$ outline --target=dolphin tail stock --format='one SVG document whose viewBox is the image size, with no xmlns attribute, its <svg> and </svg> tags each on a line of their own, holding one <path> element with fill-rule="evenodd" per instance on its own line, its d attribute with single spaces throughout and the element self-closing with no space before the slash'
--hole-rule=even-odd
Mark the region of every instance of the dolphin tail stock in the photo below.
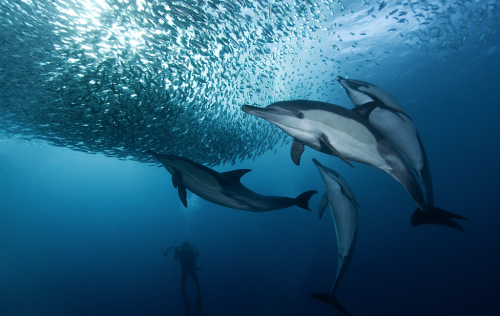
<svg viewBox="0 0 500 316">
<path fill-rule="evenodd" d="M 315 294 L 311 294 L 310 296 L 316 299 L 330 304 L 342 313 L 348 316 L 352 316 L 351 315 L 341 304 L 335 296 L 334 294 L 326 293 L 317 293 Z"/>
<path fill-rule="evenodd" d="M 313 195 L 317 193 L 319 193 L 318 192 L 314 190 L 309 190 L 311 191 L 307 191 L 299 195 L 295 200 L 295 205 L 296 205 L 301 208 L 311 211 L 308 204 L 311 197 Z"/>
<path fill-rule="evenodd" d="M 465 231 L 463 227 L 454 221 L 453 219 L 457 219 L 468 220 L 468 219 L 462 216 L 428 205 L 425 212 L 419 208 L 414 212 L 411 219 L 411 223 L 414 227 L 425 224 L 434 224 L 446 226 L 457 229 L 461 231 Z"/>
<path fill-rule="evenodd" d="M 430 170 L 427 161 L 423 168 L 421 172 L 421 179 L 425 189 L 427 202 L 429 205 L 433 206 L 434 204 L 433 190 L 432 181 Z"/>
<path fill-rule="evenodd" d="M 424 166 L 422 170 L 421 169 L 420 177 L 422 181 L 425 188 L 427 200 L 427 204 L 433 206 L 434 204 L 433 190 L 432 179 L 428 160 L 426 152 L 422 143 L 422 141 L 418 132 L 417 131 L 417 136 L 420 146 L 422 150 L 424 161 Z"/>
</svg>

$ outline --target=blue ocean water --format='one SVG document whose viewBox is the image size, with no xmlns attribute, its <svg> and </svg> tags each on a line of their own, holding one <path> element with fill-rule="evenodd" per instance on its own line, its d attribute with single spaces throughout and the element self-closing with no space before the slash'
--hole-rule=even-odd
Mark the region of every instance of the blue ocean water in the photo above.
<svg viewBox="0 0 500 316">
<path fill-rule="evenodd" d="M 396 57 L 381 59 L 378 66 L 347 66 L 337 73 L 376 84 L 390 93 L 402 104 L 417 126 L 429 158 L 434 184 L 435 205 L 470 219 L 462 222 L 465 232 L 435 225 L 412 227 L 409 220 L 416 206 L 401 185 L 382 171 L 356 163 L 353 169 L 337 158 L 306 148 L 299 167 L 290 160 L 290 145 L 275 144 L 262 155 L 239 162 L 212 166 L 219 172 L 245 168 L 253 169 L 241 179 L 244 185 L 260 194 L 294 197 L 307 190 L 317 190 L 310 203 L 313 213 L 296 207 L 264 213 L 255 213 L 230 209 L 210 203 L 188 192 L 188 208 L 182 205 L 169 173 L 159 165 L 121 157 L 93 148 L 92 154 L 76 150 L 70 131 L 57 134 L 58 142 L 22 131 L 41 122 L 19 103 L 19 113 L 14 110 L 12 94 L 29 95 L 29 81 L 25 86 L 2 74 L 0 83 L 9 88 L 1 99 L 3 132 L 0 141 L 0 315 L 185 315 L 180 286 L 180 266 L 171 253 L 163 257 L 164 251 L 185 241 L 194 244 L 199 253 L 197 264 L 202 293 L 204 315 L 341 315 L 331 306 L 311 298 L 309 294 L 329 291 L 335 278 L 337 266 L 337 245 L 331 216 L 328 211 L 319 221 L 316 210 L 325 189 L 312 158 L 337 171 L 348 181 L 360 205 L 358 235 L 353 259 L 337 291 L 337 297 L 352 315 L 499 315 L 500 239 L 498 204 L 500 117 L 498 95 L 500 80 L 500 37 L 490 30 L 485 40 L 483 33 L 473 33 L 467 45 L 443 52 L 430 47 L 427 54 L 394 46 L 382 47 Z M 331 83 L 336 89 L 325 94 L 308 94 L 306 98 L 327 101 L 351 108 L 352 104 L 338 83 Z M 183 147 L 184 141 L 175 141 L 176 133 L 170 133 L 170 146 Z M 193 283 L 188 280 L 188 290 L 194 304 L 195 290 Z M 498 26 L 498 17 L 490 14 L 491 30 Z M 274 101 L 264 97 L 258 105 L 264 106 Z M 17 118 L 23 118 L 18 128 L 14 126 Z M 496 8 L 497 1 L 483 2 Z M 2 59 L 2 70 L 7 69 L 6 59 Z M 231 144 L 212 143 L 215 148 Z M 256 146 L 260 141 L 249 140 L 249 144 Z M 375 13 L 383 6 L 377 1 Z M 311 54 L 311 63 L 320 57 Z M 235 104 L 236 111 L 245 102 Z M 209 139 L 211 132 L 202 130 Z M 255 134 L 257 140 L 266 135 Z"/>
</svg>

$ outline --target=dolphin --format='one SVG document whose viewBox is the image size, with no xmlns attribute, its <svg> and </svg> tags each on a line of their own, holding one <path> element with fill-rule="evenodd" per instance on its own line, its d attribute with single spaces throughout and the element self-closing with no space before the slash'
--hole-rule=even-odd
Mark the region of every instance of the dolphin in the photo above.
<svg viewBox="0 0 500 316">
<path fill-rule="evenodd" d="M 319 293 L 310 295 L 314 298 L 329 303 L 340 311 L 346 315 L 350 315 L 340 303 L 336 297 L 335 292 L 346 271 L 351 260 L 354 249 L 357 232 L 358 221 L 357 210 L 358 205 L 355 199 L 353 191 L 343 177 L 335 171 L 322 165 L 315 159 L 312 160 L 318 169 L 325 184 L 326 192 L 320 202 L 318 210 L 320 218 L 329 203 L 335 227 L 337 239 L 338 251 L 338 260 L 337 275 L 330 293 Z"/>
<path fill-rule="evenodd" d="M 355 108 L 352 110 L 364 117 L 367 120 L 381 133 L 397 147 L 407 159 L 409 164 L 416 173 L 423 184 L 425 189 L 428 204 L 433 205 L 434 203 L 432 181 L 428 160 L 421 139 L 417 130 L 410 117 L 404 111 L 400 105 L 389 93 L 374 85 L 363 81 L 348 79 L 338 76 L 337 79 L 345 89 Z"/>
<path fill-rule="evenodd" d="M 337 156 L 350 164 L 348 160 L 359 162 L 379 169 L 386 172 L 403 185 L 418 207 L 412 217 L 411 222 L 413 226 L 425 224 L 439 224 L 455 228 L 463 231 L 462 227 L 451 219 L 466 219 L 466 218 L 438 208 L 426 203 L 420 184 L 408 165 L 405 159 L 395 146 L 366 120 L 358 114 L 346 108 L 333 104 L 317 101 L 295 100 L 277 102 L 263 108 L 247 105 L 242 106 L 243 112 L 265 119 L 279 127 L 288 134 L 294 138 L 291 151 L 292 161 L 298 165 L 305 145 L 324 153 Z"/>
<path fill-rule="evenodd" d="M 250 169 L 240 169 L 221 173 L 186 158 L 169 154 L 161 154 L 148 150 L 147 152 L 160 162 L 172 176 L 172 180 L 174 187 L 178 188 L 179 196 L 184 206 L 187 207 L 186 190 L 188 190 L 200 197 L 206 200 L 216 204 L 231 208 L 255 212 L 264 212 L 291 207 L 296 205 L 306 210 L 310 210 L 308 204 L 310 197 L 317 192 L 313 190 L 302 193 L 297 198 L 293 198 L 274 196 L 266 196 L 258 194 L 250 190 L 240 183 L 240 179 L 243 175 L 251 171 Z"/>
</svg>

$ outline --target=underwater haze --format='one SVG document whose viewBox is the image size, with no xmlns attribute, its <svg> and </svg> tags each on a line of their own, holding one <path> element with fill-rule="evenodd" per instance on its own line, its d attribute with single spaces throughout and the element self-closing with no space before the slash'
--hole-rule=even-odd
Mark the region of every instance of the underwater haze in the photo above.
<svg viewBox="0 0 500 316">
<path fill-rule="evenodd" d="M 317 210 L 326 187 L 312 159 L 338 172 L 350 184 L 359 205 L 356 247 L 345 276 L 336 291 L 337 298 L 352 315 L 500 315 L 500 238 L 499 185 L 500 103 L 497 96 L 500 84 L 500 2 L 495 0 L 388 1 L 188 0 L 169 1 L 69 0 L 0 0 L 0 315 L 185 315 L 181 284 L 181 268 L 171 252 L 164 256 L 165 250 L 187 241 L 196 246 L 204 315 L 343 315 L 330 305 L 310 297 L 313 293 L 329 293 L 337 272 L 337 239 L 330 211 L 319 220 Z M 299 167 L 290 158 L 291 137 L 267 121 L 242 113 L 241 105 L 265 106 L 278 101 L 303 99 L 327 102 L 354 108 L 343 87 L 336 81 L 337 76 L 366 81 L 382 88 L 398 100 L 419 131 L 430 164 L 436 206 L 468 218 L 460 223 L 466 232 L 438 225 L 411 226 L 410 219 L 417 206 L 400 184 L 384 172 L 356 162 L 354 169 L 338 158 L 306 147 Z M 263 195 L 295 197 L 308 190 L 318 191 L 309 202 L 312 212 L 294 206 L 261 214 L 222 207 L 187 192 L 187 208 L 183 206 L 170 174 L 146 150 L 183 156 L 222 172 L 237 169 L 253 169 L 240 180 L 247 188 Z M 196 294 L 194 283 L 188 278 L 187 288 L 192 304 Z"/>
</svg>

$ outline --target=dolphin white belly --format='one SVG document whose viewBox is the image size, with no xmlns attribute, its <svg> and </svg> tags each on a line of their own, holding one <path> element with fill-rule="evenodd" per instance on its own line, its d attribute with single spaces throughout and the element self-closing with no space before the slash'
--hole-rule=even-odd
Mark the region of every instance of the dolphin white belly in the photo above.
<svg viewBox="0 0 500 316">
<path fill-rule="evenodd" d="M 320 151 L 322 145 L 319 136 L 324 134 L 328 139 L 330 144 L 341 154 L 347 159 L 370 165 L 390 173 L 391 168 L 386 159 L 382 157 L 378 147 L 378 141 L 371 131 L 363 124 L 344 116 L 333 113 L 320 110 L 309 110 L 304 112 L 304 118 L 299 121 L 294 122 L 294 125 L 280 122 L 273 122 L 296 140 L 307 145 L 316 150 Z"/>
<path fill-rule="evenodd" d="M 337 115 L 328 115 L 321 111 L 307 111 L 306 118 L 312 117 L 310 124 L 314 127 L 316 135 L 325 134 L 330 142 L 345 158 L 367 164 L 386 171 L 392 169 L 387 163 L 386 159 L 382 157 L 378 149 L 378 143 L 372 132 L 366 128 L 366 126 L 350 119 Z"/>
</svg>

